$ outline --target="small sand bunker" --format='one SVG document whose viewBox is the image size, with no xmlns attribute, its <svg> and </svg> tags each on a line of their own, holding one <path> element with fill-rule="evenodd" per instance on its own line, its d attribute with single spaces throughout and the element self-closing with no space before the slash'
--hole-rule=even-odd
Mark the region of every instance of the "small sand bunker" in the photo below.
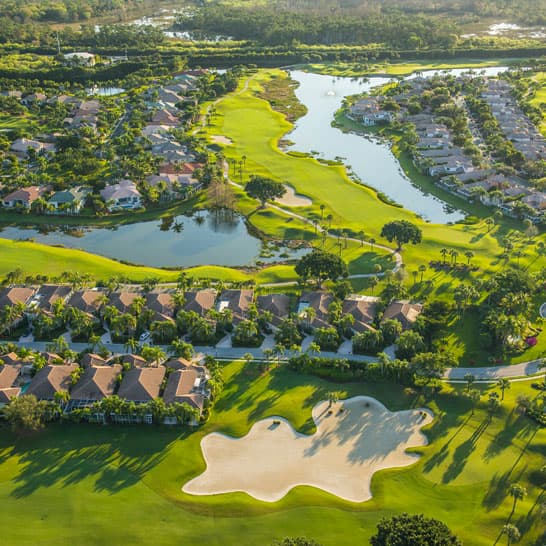
<svg viewBox="0 0 546 546">
<path fill-rule="evenodd" d="M 207 466 L 206 471 L 184 485 L 183 492 L 196 495 L 207 495 L 234 492 L 245 492 L 258 500 L 273 502 L 282 498 L 293 488 L 299 485 L 307 485 L 317 487 L 352 502 L 362 502 L 371 498 L 370 484 L 373 474 L 382 469 L 407 466 L 418 460 L 418 455 L 405 452 L 407 448 L 427 445 L 427 439 L 420 429 L 432 421 L 432 414 L 427 410 L 412 410 L 391 412 L 374 398 L 359 396 L 334 404 L 331 408 L 325 400 L 314 406 L 312 414 L 318 430 L 312 435 L 297 433 L 285 419 L 271 417 L 257 422 L 245 437 L 235 438 L 218 433 L 211 433 L 202 439 L 201 446 Z"/>
<path fill-rule="evenodd" d="M 299 206 L 308 206 L 312 204 L 312 200 L 309 198 L 300 194 L 297 194 L 292 186 L 285 184 L 286 192 L 282 198 L 277 198 L 275 201 L 279 204 L 286 206 L 292 207 Z"/>
<path fill-rule="evenodd" d="M 221 135 L 212 135 L 211 138 L 212 142 L 216 144 L 230 145 L 232 144 L 232 140 L 225 136 Z"/>
</svg>

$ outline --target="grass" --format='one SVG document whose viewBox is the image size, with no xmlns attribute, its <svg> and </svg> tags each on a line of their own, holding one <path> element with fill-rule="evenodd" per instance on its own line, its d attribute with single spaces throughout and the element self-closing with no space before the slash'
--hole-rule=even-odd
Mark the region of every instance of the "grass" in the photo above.
<svg viewBox="0 0 546 546">
<path fill-rule="evenodd" d="M 467 68 L 478 69 L 493 66 L 508 65 L 520 59 L 502 58 L 489 60 L 479 59 L 441 59 L 435 62 L 428 60 L 420 60 L 386 63 L 332 62 L 297 65 L 295 68 L 317 73 L 335 76 L 356 77 L 372 75 L 382 75 L 405 76 L 417 71 L 430 70 L 445 70 L 459 68 Z"/>
<path fill-rule="evenodd" d="M 535 472 L 544 462 L 546 430 L 537 430 L 531 422 L 512 411 L 516 395 L 530 391 L 529 382 L 516 383 L 507 392 L 501 413 L 489 422 L 483 406 L 472 415 L 468 403 L 449 387 L 430 401 L 392 384 L 335 384 L 280 368 L 263 375 L 253 366 L 231 363 L 225 366 L 225 387 L 207 426 L 191 434 L 177 430 L 146 427 L 53 426 L 34 436 L 17 438 L 4 429 L 0 437 L 0 519 L 6 544 L 45 546 L 73 542 L 86 545 L 110 543 L 145 544 L 152 535 L 156 545 L 192 544 L 198 541 L 205 544 L 269 545 L 277 537 L 306 535 L 326 546 L 366 544 L 379 518 L 404 511 L 422 513 L 444 520 L 468 545 L 491 546 L 509 516 L 512 503 L 507 494 L 508 485 L 517 481 L 526 487 L 529 495 L 519 503 L 511 520 L 524 533 L 522 543 L 539 546 L 541 528 L 535 504 L 541 495 Z M 312 434 L 311 408 L 331 390 L 339 391 L 342 398 L 359 394 L 375 396 L 393 410 L 428 405 L 437 417 L 427 432 L 431 444 L 419 450 L 424 456 L 412 467 L 384 471 L 375 475 L 372 484 L 373 500 L 359 504 L 350 503 L 310 487 L 298 487 L 277 503 L 263 503 L 241 493 L 196 498 L 181 492 L 182 485 L 204 469 L 199 444 L 203 435 L 216 430 L 239 436 L 245 434 L 256 420 L 273 415 L 285 416 L 299 431 Z M 21 525 L 22 512 L 32 524 Z"/>
</svg>

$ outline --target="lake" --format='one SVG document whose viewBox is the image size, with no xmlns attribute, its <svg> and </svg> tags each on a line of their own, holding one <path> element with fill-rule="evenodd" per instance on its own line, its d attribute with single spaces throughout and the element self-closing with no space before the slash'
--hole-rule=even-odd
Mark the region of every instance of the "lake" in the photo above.
<svg viewBox="0 0 546 546">
<path fill-rule="evenodd" d="M 87 88 L 85 92 L 89 95 L 98 96 L 114 96 L 122 93 L 126 90 L 124 88 L 116 87 L 100 87 L 94 86 L 96 87 Z"/>
<path fill-rule="evenodd" d="M 264 248 L 261 241 L 249 233 L 242 217 L 230 211 L 224 210 L 202 212 L 192 216 L 180 216 L 173 218 L 122 225 L 112 228 L 84 228 L 75 235 L 51 228 L 49 232 L 45 229 L 6 227 L 0 231 L 0 237 L 13 240 L 30 239 L 40 243 L 84 250 L 96 254 L 140 265 L 160 267 L 189 267 L 199 265 L 216 265 L 235 266 L 254 265 L 258 261 L 268 263 L 288 259 L 283 254 L 288 253 L 290 258 L 297 258 L 306 253 L 307 249 L 292 249 L 282 248 L 274 251 L 271 244 Z"/>
<path fill-rule="evenodd" d="M 364 183 L 384 193 L 395 201 L 433 223 L 443 223 L 454 222 L 463 218 L 465 213 L 454 209 L 438 198 L 426 192 L 417 186 L 406 176 L 392 152 L 389 143 L 377 138 L 345 133 L 331 125 L 335 113 L 341 108 L 344 97 L 368 92 L 374 87 L 388 83 L 392 79 L 381 77 L 360 78 L 336 77 L 292 70 L 289 75 L 300 84 L 295 91 L 298 99 L 309 108 L 307 114 L 298 120 L 293 131 L 285 137 L 293 143 L 289 148 L 302 152 L 318 152 L 318 157 L 333 160 L 337 157 L 343 158 L 344 164 Z M 487 75 L 494 75 L 505 70 L 505 66 L 483 69 Z M 431 70 L 421 73 L 426 77 L 443 72 Z M 468 70 L 464 69 L 455 69 L 448 72 L 457 75 Z"/>
</svg>

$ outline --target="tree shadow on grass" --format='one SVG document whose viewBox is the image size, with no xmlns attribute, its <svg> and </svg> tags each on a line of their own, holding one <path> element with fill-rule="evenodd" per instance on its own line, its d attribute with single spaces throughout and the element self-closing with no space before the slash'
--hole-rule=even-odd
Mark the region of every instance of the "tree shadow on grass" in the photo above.
<svg viewBox="0 0 546 546">
<path fill-rule="evenodd" d="M 496 434 L 487 447 L 484 456 L 486 462 L 498 455 L 504 450 L 510 447 L 515 438 L 528 439 L 529 436 L 533 437 L 536 432 L 536 428 L 529 420 L 526 416 L 520 415 L 514 419 L 514 412 L 508 418 L 502 429 Z"/>
<path fill-rule="evenodd" d="M 470 437 L 466 441 L 462 443 L 455 449 L 452 461 L 442 477 L 442 483 L 446 484 L 452 481 L 460 475 L 470 455 L 474 450 L 475 445 L 490 424 L 490 420 L 487 416 L 474 431 Z"/>
<path fill-rule="evenodd" d="M 162 461 L 168 450 L 168 446 L 174 441 L 185 437 L 190 433 L 177 431 L 165 431 L 161 429 L 148 429 L 143 433 L 142 426 L 126 427 L 111 426 L 106 429 L 82 424 L 79 431 L 69 425 L 52 427 L 37 441 L 38 447 L 28 447 L 23 444 L 15 446 L 13 454 L 19 458 L 20 473 L 13 479 L 15 486 L 10 495 L 18 499 L 26 497 L 41 488 L 73 486 L 89 478 L 94 480 L 94 491 L 115 493 L 140 481 L 143 475 Z M 148 442 L 143 436 L 149 435 Z"/>
<path fill-rule="evenodd" d="M 490 482 L 488 490 L 482 502 L 482 506 L 488 511 L 498 508 L 509 493 L 508 491 L 509 487 L 512 483 L 517 483 L 526 470 L 528 465 L 524 465 L 518 472 L 514 474 L 514 470 L 519 463 L 523 454 L 524 449 L 516 460 L 514 464 L 510 469 L 503 473 L 494 475 Z"/>
</svg>

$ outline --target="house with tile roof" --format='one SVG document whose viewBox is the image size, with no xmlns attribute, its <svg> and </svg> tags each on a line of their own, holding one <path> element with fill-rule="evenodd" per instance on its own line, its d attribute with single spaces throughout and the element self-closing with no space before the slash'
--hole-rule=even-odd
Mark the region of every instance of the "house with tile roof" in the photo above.
<svg viewBox="0 0 546 546">
<path fill-rule="evenodd" d="M 74 387 L 71 392 L 71 403 L 69 407 L 81 407 L 89 405 L 115 393 L 118 384 L 118 380 L 123 369 L 122 365 L 118 364 L 113 365 L 95 366 L 96 365 L 88 366 Z"/>
<path fill-rule="evenodd" d="M 50 364 L 45 366 L 36 373 L 25 393 L 28 395 L 34 395 L 40 400 L 54 400 L 56 393 L 64 391 L 69 392 L 72 386 L 72 381 L 71 374 L 78 369 L 78 364 Z"/>
<path fill-rule="evenodd" d="M 373 330 L 373 324 L 376 315 L 378 304 L 381 298 L 370 296 L 353 294 L 344 299 L 342 310 L 343 314 L 348 314 L 352 315 L 354 319 L 353 330 L 360 333 L 370 330 Z"/>
<path fill-rule="evenodd" d="M 20 208 L 30 209 L 33 203 L 39 199 L 43 198 L 49 190 L 49 186 L 28 186 L 30 187 L 21 188 L 10 193 L 2 198 L 2 205 L 6 208 L 15 208 L 22 207 Z"/>
<path fill-rule="evenodd" d="M 395 300 L 388 305 L 385 310 L 382 317 L 381 322 L 382 323 L 390 319 L 396 320 L 401 323 L 403 330 L 410 329 L 416 321 L 423 309 L 423 305 L 419 303 L 412 303 L 408 300 Z"/>
<path fill-rule="evenodd" d="M 135 183 L 130 180 L 122 180 L 119 183 L 107 186 L 99 192 L 105 202 L 109 211 L 124 210 L 132 210 L 140 208 L 142 205 L 142 196 Z"/>
<path fill-rule="evenodd" d="M 201 316 L 205 316 L 209 310 L 214 308 L 217 294 L 216 290 L 210 289 L 185 292 L 184 296 L 185 298 L 185 302 L 182 308 L 187 312 L 191 311 L 195 312 Z"/>
<path fill-rule="evenodd" d="M 320 291 L 314 291 L 312 292 L 307 292 L 302 294 L 299 301 L 297 315 L 305 321 L 310 328 L 322 328 L 331 326 L 329 322 L 329 307 L 335 299 L 332 293 Z M 308 323 L 306 317 L 306 310 L 309 306 L 314 309 L 315 315 L 313 319 Z"/>
<path fill-rule="evenodd" d="M 144 368 L 140 367 L 133 368 L 125 373 L 118 392 L 118 397 L 137 403 L 145 403 L 159 397 L 162 384 L 167 369 L 161 366 L 159 367 L 148 367 Z"/>
<path fill-rule="evenodd" d="M 256 301 L 257 307 L 260 311 L 265 311 L 270 312 L 272 316 L 271 323 L 277 327 L 286 317 L 287 319 L 290 309 L 290 298 L 285 294 L 267 294 L 258 296 Z"/>
<path fill-rule="evenodd" d="M 217 303 L 217 309 L 220 313 L 228 308 L 232 313 L 234 324 L 246 319 L 248 310 L 250 305 L 253 301 L 254 295 L 254 291 L 249 289 L 229 289 L 223 291 L 219 297 Z"/>
</svg>

